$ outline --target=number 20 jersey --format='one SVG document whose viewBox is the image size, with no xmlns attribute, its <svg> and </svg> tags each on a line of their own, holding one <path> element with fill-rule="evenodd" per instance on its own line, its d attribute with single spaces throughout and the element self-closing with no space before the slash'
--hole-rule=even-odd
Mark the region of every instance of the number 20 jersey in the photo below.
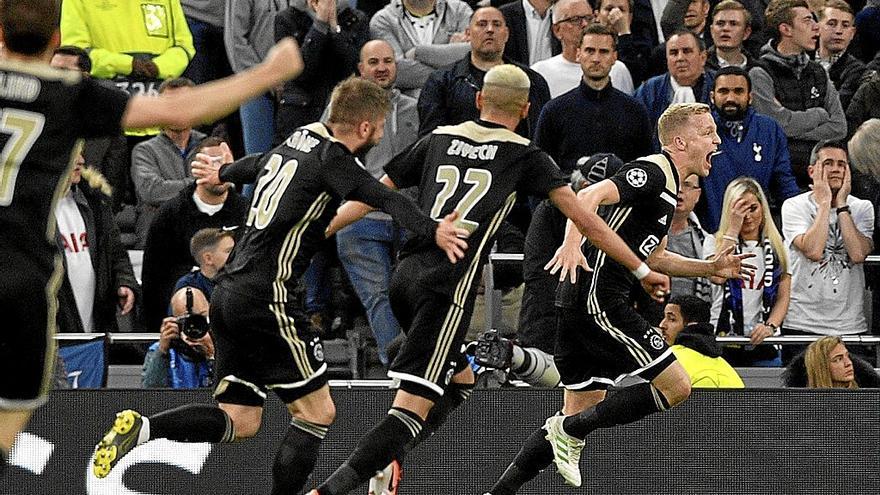
<svg viewBox="0 0 880 495">
<path fill-rule="evenodd" d="M 550 157 L 526 139 L 496 124 L 480 121 L 470 121 L 457 125 L 439 127 L 393 159 L 385 168 L 387 174 L 399 188 L 419 186 L 418 205 L 434 219 L 441 219 L 455 209 L 459 214 L 458 225 L 470 231 L 464 258 L 452 265 L 444 253 L 433 244 L 433 239 L 411 239 L 403 249 L 401 269 L 413 270 L 412 277 L 421 288 L 450 295 L 463 288 L 467 290 L 478 284 L 473 283 L 489 253 L 501 223 L 513 207 L 518 194 L 545 197 L 551 190 L 567 185 L 565 177 Z"/>
</svg>

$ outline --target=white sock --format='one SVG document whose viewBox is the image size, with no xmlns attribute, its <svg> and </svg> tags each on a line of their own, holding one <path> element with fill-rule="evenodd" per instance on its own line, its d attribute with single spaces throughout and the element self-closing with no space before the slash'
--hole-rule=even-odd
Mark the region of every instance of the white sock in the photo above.
<svg viewBox="0 0 880 495">
<path fill-rule="evenodd" d="M 137 441 L 137 445 L 140 445 L 150 440 L 150 425 L 149 418 L 145 416 L 141 416 L 142 424 L 138 437 Z"/>
</svg>

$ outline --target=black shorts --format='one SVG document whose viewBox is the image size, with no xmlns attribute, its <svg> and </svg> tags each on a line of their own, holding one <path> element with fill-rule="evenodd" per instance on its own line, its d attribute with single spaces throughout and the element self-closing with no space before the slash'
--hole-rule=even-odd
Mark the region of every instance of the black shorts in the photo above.
<svg viewBox="0 0 880 495">
<path fill-rule="evenodd" d="M 53 379 L 56 348 L 54 337 L 56 329 L 57 293 L 64 276 L 62 261 L 58 256 L 54 273 L 40 274 L 37 270 L 27 269 L 29 265 L 12 262 L 8 258 L 0 262 L 0 307 L 3 317 L 3 330 L 0 334 L 0 376 L 6 377 L 0 383 L 0 410 L 32 410 L 45 403 Z"/>
<path fill-rule="evenodd" d="M 391 365 L 387 376 L 400 381 L 400 389 L 436 402 L 443 395 L 453 376 L 467 367 L 468 362 L 461 347 L 471 320 L 475 295 L 475 290 L 462 290 L 460 298 L 456 300 L 448 295 L 431 291 L 414 283 L 398 269 L 392 279 L 389 292 L 390 305 L 406 336 L 400 351 Z"/>
<path fill-rule="evenodd" d="M 327 383 L 322 343 L 317 335 L 312 331 L 307 317 L 296 304 L 271 303 L 252 299 L 218 286 L 212 294 L 210 313 L 211 329 L 215 347 L 217 384 L 214 395 L 219 402 L 251 406 L 263 406 L 268 390 L 272 390 L 286 403 L 290 403 L 320 388 Z"/>
<path fill-rule="evenodd" d="M 629 376 L 637 375 L 650 382 L 669 365 L 675 361 L 675 356 L 664 340 L 662 334 L 645 320 L 628 304 L 620 304 L 611 308 L 607 308 L 600 314 L 588 314 L 585 309 L 577 308 L 559 309 L 555 360 L 563 385 L 569 390 L 603 390 Z"/>
</svg>

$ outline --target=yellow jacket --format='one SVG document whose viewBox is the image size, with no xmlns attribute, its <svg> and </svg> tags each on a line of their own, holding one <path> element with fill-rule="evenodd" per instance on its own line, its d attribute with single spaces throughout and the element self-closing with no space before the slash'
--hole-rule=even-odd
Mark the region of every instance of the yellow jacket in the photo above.
<svg viewBox="0 0 880 495">
<path fill-rule="evenodd" d="M 737 372 L 721 357 L 711 358 L 692 349 L 681 345 L 673 345 L 671 347 L 676 357 L 690 376 L 692 387 L 699 388 L 744 388 L 744 384 Z"/>
<path fill-rule="evenodd" d="M 62 45 L 73 45 L 89 50 L 92 66 L 92 75 L 97 78 L 108 79 L 131 74 L 133 54 L 149 54 L 159 70 L 159 79 L 177 78 L 183 73 L 195 53 L 192 37 L 179 0 L 63 0 L 60 26 Z"/>
</svg>

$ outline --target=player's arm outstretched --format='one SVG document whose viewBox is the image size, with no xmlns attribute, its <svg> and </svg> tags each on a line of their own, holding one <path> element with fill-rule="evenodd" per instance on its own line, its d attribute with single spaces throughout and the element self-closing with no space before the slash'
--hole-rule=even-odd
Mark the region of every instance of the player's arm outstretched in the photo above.
<svg viewBox="0 0 880 495">
<path fill-rule="evenodd" d="M 242 103 L 300 74 L 303 69 L 303 61 L 298 47 L 293 38 L 285 38 L 278 42 L 269 52 L 263 62 L 252 68 L 229 77 L 194 87 L 189 91 L 181 93 L 173 92 L 159 96 L 135 96 L 130 99 L 123 115 L 123 128 L 145 128 L 157 126 L 190 127 L 206 122 L 211 122 L 232 112 Z"/>
<path fill-rule="evenodd" d="M 413 201 L 396 191 L 397 187 L 386 174 L 380 181 L 368 181 L 348 195 L 349 200 L 340 207 L 326 230 L 326 235 L 330 236 L 342 228 L 358 220 L 371 211 L 381 209 L 391 215 L 396 221 L 409 230 L 428 237 L 433 236 L 438 247 L 445 252 L 449 260 L 453 263 L 464 257 L 464 251 L 468 248 L 465 239 L 469 232 L 457 226 L 458 212 L 455 211 L 447 215 L 438 223 L 423 213 Z"/>
<path fill-rule="evenodd" d="M 733 245 L 718 253 L 709 260 L 700 260 L 686 257 L 666 250 L 668 237 L 664 237 L 662 241 L 646 260 L 650 269 L 659 272 L 672 276 L 687 277 L 716 277 L 724 279 L 743 278 L 747 272 L 756 270 L 754 266 L 743 262 L 743 260 L 753 257 L 755 254 L 735 254 Z"/>
<path fill-rule="evenodd" d="M 576 196 L 569 187 L 559 187 L 550 192 L 549 196 L 551 200 L 569 220 L 566 229 L 566 237 L 563 244 L 545 268 L 554 273 L 560 270 L 560 281 L 568 274 L 574 283 L 576 277 L 574 273 L 578 266 L 590 270 L 581 251 L 581 244 L 584 236 L 594 245 L 606 253 L 613 259 L 631 271 L 640 281 L 644 289 L 653 297 L 658 291 L 669 292 L 669 278 L 652 270 L 644 263 L 638 257 L 615 231 L 611 229 L 597 213 L 598 206 L 617 204 L 620 200 L 619 192 L 615 183 L 607 179 L 581 190 Z"/>
<path fill-rule="evenodd" d="M 250 183 L 255 181 L 263 167 L 261 159 L 264 155 L 259 153 L 245 156 L 235 161 L 232 153 L 227 144 L 224 142 L 220 144 L 221 156 L 214 156 L 203 153 L 197 153 L 195 160 L 191 162 L 191 173 L 198 184 L 218 185 L 224 182 L 245 183 Z"/>
</svg>

